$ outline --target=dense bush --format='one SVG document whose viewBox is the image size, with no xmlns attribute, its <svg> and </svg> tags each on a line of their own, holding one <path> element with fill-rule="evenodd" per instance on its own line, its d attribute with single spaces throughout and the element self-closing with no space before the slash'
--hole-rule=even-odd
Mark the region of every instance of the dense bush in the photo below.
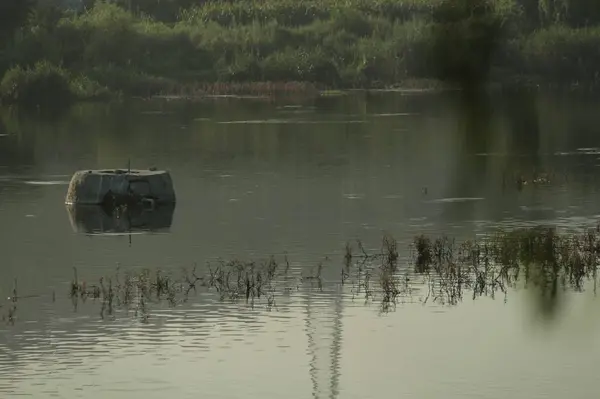
<svg viewBox="0 0 600 399">
<path fill-rule="evenodd" d="M 55 102 L 69 102 L 72 98 L 72 94 L 67 73 L 62 69 L 54 66 L 47 62 L 39 62 L 31 69 L 24 69 L 20 67 L 16 67 L 9 70 L 5 73 L 0 85 L 0 97 L 3 102 L 12 103 L 20 103 L 28 106 L 45 105 Z"/>
<path fill-rule="evenodd" d="M 104 93 L 103 89 L 95 82 L 85 77 L 78 77 L 72 78 L 67 71 L 46 61 L 37 62 L 32 68 L 13 67 L 7 71 L 0 82 L 0 102 L 9 104 L 16 103 L 29 107 L 57 105 L 68 103 L 75 99 L 82 99 L 99 96 Z"/>
<path fill-rule="evenodd" d="M 13 34 L 15 30 L 21 26 L 25 22 L 30 11 L 33 5 L 33 0 L 2 0 L 0 3 L 0 50 L 7 39 L 8 40 Z"/>
<path fill-rule="evenodd" d="M 367 17 L 384 17 L 394 21 L 398 20 L 403 21 L 421 17 L 429 17 L 440 0 L 348 0 L 344 1 L 328 0 L 279 0 L 275 1 L 257 0 L 250 0 L 246 1 L 216 1 L 208 2 L 199 7 L 194 7 L 181 12 L 181 19 L 188 23 L 197 24 L 201 22 L 216 22 L 222 25 L 229 26 L 240 24 L 247 24 L 257 21 L 261 23 L 274 20 L 285 26 L 295 27 L 310 24 L 318 20 L 327 20 L 337 15 L 352 11 Z"/>
<path fill-rule="evenodd" d="M 28 22 L 0 49 L 0 68 L 11 68 L 3 78 L 21 88 L 30 87 L 32 92 L 38 92 L 43 80 L 49 89 L 66 98 L 101 92 L 106 86 L 110 91 L 145 95 L 196 85 L 198 82 L 303 81 L 343 87 L 388 85 L 411 78 L 438 78 L 464 84 L 483 81 L 494 68 L 513 75 L 527 74 L 564 82 L 574 80 L 598 80 L 600 28 L 587 26 L 600 22 L 600 9 L 595 3 L 582 0 L 247 0 L 247 1 L 155 1 L 86 0 L 86 10 L 57 12 L 56 8 L 39 6 L 29 13 Z M 3 98 L 13 101 L 29 99 L 29 89 L 3 89 Z"/>
<path fill-rule="evenodd" d="M 527 73 L 548 77 L 554 81 L 564 82 L 570 80 L 592 81 L 597 82 L 600 78 L 600 26 L 591 28 L 572 29 L 561 26 L 556 26 L 535 32 L 522 42 L 522 49 L 524 68 Z"/>
</svg>

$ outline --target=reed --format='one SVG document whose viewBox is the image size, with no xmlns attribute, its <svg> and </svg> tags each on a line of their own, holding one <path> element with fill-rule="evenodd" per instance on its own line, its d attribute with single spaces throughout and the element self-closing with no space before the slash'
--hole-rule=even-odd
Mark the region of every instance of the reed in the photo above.
<svg viewBox="0 0 600 399">
<path fill-rule="evenodd" d="M 560 233 L 555 228 L 544 226 L 511 230 L 498 230 L 471 240 L 460 241 L 446 236 L 434 237 L 419 234 L 408 245 L 412 248 L 403 255 L 399 250 L 400 244 L 389 234 L 384 235 L 379 246 L 370 247 L 359 241 L 346 243 L 342 253 L 340 279 L 335 281 L 323 279 L 330 269 L 325 265 L 329 258 L 317 263 L 308 274 L 291 266 L 287 254 L 281 259 L 274 257 L 258 261 L 222 260 L 210 262 L 200 271 L 197 266 L 182 269 L 179 274 L 160 270 L 123 271 L 119 265 L 114 274 L 100 277 L 95 283 L 81 278 L 76 267 L 68 289 L 68 295 L 76 310 L 79 303 L 101 303 L 100 317 L 113 319 L 119 311 L 132 312 L 142 323 L 151 319 L 151 307 L 164 303 L 172 307 L 184 304 L 201 290 L 214 294 L 219 301 L 240 302 L 252 308 L 258 305 L 269 311 L 277 308 L 277 297 L 284 295 L 291 299 L 290 294 L 304 286 L 308 295 L 331 289 L 331 284 L 343 286 L 342 294 L 354 299 L 362 299 L 366 304 L 377 303 L 381 313 L 395 310 L 398 303 L 413 302 L 455 306 L 468 297 L 472 299 L 502 295 L 506 301 L 511 291 L 521 288 L 537 290 L 542 296 L 553 298 L 560 287 L 578 292 L 584 290 L 587 282 L 593 282 L 595 293 L 600 255 L 600 226 L 575 233 Z M 9 302 L 0 307 L 3 312 L 3 320 L 10 324 L 15 323 L 17 307 L 21 301 L 35 297 L 21 294 L 15 280 Z M 53 292 L 52 303 L 56 300 Z"/>
</svg>

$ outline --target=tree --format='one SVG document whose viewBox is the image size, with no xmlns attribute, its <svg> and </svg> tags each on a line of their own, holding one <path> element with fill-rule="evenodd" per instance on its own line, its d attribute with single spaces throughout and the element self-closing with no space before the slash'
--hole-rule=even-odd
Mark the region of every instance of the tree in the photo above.
<svg viewBox="0 0 600 399">
<path fill-rule="evenodd" d="M 11 38 L 15 31 L 26 23 L 28 16 L 34 4 L 34 0 L 0 0 L 0 47 L 10 38 Z"/>
<path fill-rule="evenodd" d="M 434 13 L 433 42 L 433 63 L 437 70 L 438 77 L 444 80 L 451 81 L 460 85 L 467 90 L 478 88 L 486 79 L 490 69 L 492 55 L 496 47 L 501 31 L 501 22 L 493 12 L 491 0 L 444 0 Z"/>
</svg>

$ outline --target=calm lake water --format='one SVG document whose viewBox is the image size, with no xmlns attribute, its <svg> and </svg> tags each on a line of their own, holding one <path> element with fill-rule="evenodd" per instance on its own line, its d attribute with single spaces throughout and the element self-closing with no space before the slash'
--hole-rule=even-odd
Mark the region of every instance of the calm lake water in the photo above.
<svg viewBox="0 0 600 399">
<path fill-rule="evenodd" d="M 550 310 L 534 290 L 522 288 L 474 299 L 469 291 L 458 302 L 427 299 L 427 284 L 417 275 L 411 277 L 411 290 L 400 295 L 396 308 L 382 313 L 377 294 L 367 302 L 352 283 L 341 284 L 345 243 L 360 240 L 368 250 L 379 248 L 384 233 L 398 239 L 402 268 L 413 270 L 410 244 L 415 234 L 448 235 L 461 239 L 471 238 L 495 228 L 548 224 L 567 230 L 595 226 L 600 217 L 600 99 L 570 95 L 496 94 L 465 100 L 455 93 L 379 93 L 324 97 L 309 102 L 224 98 L 185 102 L 162 99 L 108 105 L 83 104 L 61 115 L 27 116 L 0 109 L 0 361 L 0 397 L 80 398 L 197 398 L 364 398 L 379 397 L 424 398 L 592 398 L 597 392 L 597 362 L 600 357 L 600 304 L 589 284 L 584 292 L 561 291 Z M 199 274 L 219 259 L 264 260 L 272 256 L 289 261 L 288 288 L 253 305 L 221 299 L 214 290 L 200 289 L 177 307 L 163 303 L 149 304 L 147 319 L 123 308 L 107 316 L 97 299 L 76 304 L 68 297 L 75 266 L 80 280 L 91 282 L 120 270 L 156 269 L 175 274 L 196 264 Z M 98 215 L 73 217 L 63 206 L 70 174 L 79 169 L 127 167 L 129 159 L 133 168 L 157 167 L 171 171 L 178 199 L 175 210 L 145 217 L 146 229 L 98 223 Z M 516 186 L 517 177 L 530 180 L 544 173 L 550 183 Z M 321 285 L 302 283 L 302 276 L 313 275 L 321 262 Z M 15 280 L 19 298 L 16 313 L 10 314 Z"/>
</svg>

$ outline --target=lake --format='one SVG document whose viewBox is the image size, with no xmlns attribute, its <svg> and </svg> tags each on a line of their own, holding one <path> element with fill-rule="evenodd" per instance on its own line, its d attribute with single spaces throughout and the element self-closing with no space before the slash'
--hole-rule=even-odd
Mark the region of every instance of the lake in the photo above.
<svg viewBox="0 0 600 399">
<path fill-rule="evenodd" d="M 446 235 L 457 240 L 475 239 L 494 230 L 551 224 L 566 233 L 594 227 L 600 219 L 600 99 L 591 96 L 543 93 L 493 93 L 466 98 L 459 93 L 391 92 L 352 92 L 310 100 L 243 98 L 212 98 L 190 101 L 168 99 L 134 100 L 111 104 L 79 104 L 61 114 L 24 114 L 3 108 L 0 114 L 0 396 L 91 398 L 193 398 L 361 398 L 390 396 L 412 398 L 591 398 L 596 390 L 596 362 L 600 354 L 600 314 L 593 281 L 587 281 L 583 290 L 561 289 L 550 301 L 525 284 L 475 296 L 472 289 L 451 297 L 431 295 L 431 281 L 414 271 L 413 237 Z M 284 271 L 259 298 L 236 298 L 215 286 L 198 287 L 180 300 L 137 302 L 107 310 L 98 297 L 75 300 L 69 295 L 72 280 L 107 284 L 117 284 L 116 273 L 137 273 L 146 268 L 174 276 L 200 274 L 213 277 L 229 261 L 265 263 L 272 257 Z M 63 205 L 69 179 L 76 169 L 125 168 L 155 167 L 171 171 L 177 196 L 176 208 L 144 215 L 140 224 L 89 214 L 71 215 Z M 381 307 L 381 292 L 364 295 L 367 286 L 355 270 L 363 252 L 378 253 L 384 236 L 392 236 L 398 242 L 399 270 L 406 282 L 389 308 Z M 352 263 L 345 272 L 345 244 L 352 246 Z"/>
</svg>

